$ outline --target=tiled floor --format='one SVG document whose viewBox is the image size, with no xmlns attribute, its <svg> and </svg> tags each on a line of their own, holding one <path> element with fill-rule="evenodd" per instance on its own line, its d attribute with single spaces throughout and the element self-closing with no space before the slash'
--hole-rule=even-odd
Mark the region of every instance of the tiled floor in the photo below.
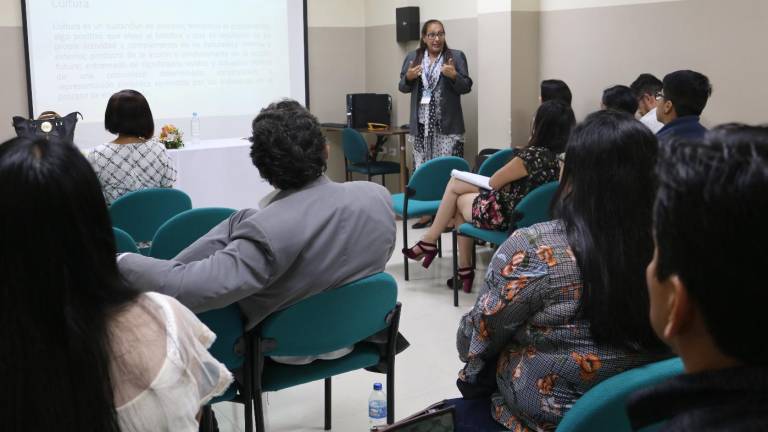
<svg viewBox="0 0 768 432">
<path fill-rule="evenodd" d="M 473 294 L 460 293 L 459 308 L 453 306 L 451 290 L 444 283 L 451 276 L 452 255 L 450 234 L 443 234 L 443 258 L 437 258 L 427 271 L 418 263 L 410 262 L 410 281 L 404 281 L 400 224 L 398 224 L 398 244 L 386 270 L 398 280 L 400 301 L 403 305 L 400 329 L 411 344 L 410 348 L 397 356 L 395 385 L 396 419 L 402 418 L 442 399 L 460 396 L 454 382 L 461 365 L 455 349 L 455 335 L 459 319 L 472 305 L 485 268 L 491 253 L 489 248 L 478 247 L 478 270 Z M 271 432 L 323 430 L 323 383 L 320 381 L 276 392 L 267 394 L 267 430 Z M 333 431 L 367 431 L 367 400 L 374 382 L 385 382 L 385 375 L 356 371 L 333 378 Z M 241 431 L 243 427 L 243 406 L 235 404 L 224 403 L 214 406 L 221 432 Z M 417 240 L 424 230 L 409 230 L 409 239 Z"/>
</svg>

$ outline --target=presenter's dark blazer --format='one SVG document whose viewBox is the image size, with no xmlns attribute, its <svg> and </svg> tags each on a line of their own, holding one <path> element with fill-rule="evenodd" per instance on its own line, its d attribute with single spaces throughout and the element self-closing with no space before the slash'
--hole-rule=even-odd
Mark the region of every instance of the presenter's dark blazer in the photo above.
<svg viewBox="0 0 768 432">
<path fill-rule="evenodd" d="M 440 123 L 441 127 L 440 133 L 444 135 L 453 134 L 463 134 L 465 129 L 462 109 L 459 96 L 470 92 L 473 82 L 468 73 L 468 67 L 465 55 L 461 50 L 448 49 L 446 53 L 446 60 L 452 58 L 457 74 L 456 79 L 452 80 L 441 74 L 437 85 L 442 88 L 442 95 L 440 111 L 441 115 Z M 408 53 L 402 65 L 399 86 L 399 90 L 404 93 L 411 93 L 410 110 L 410 129 L 412 134 L 416 133 L 418 125 L 418 110 L 421 97 L 422 82 L 420 77 L 411 81 L 406 80 L 406 73 L 411 63 L 417 57 L 418 49 Z"/>
</svg>

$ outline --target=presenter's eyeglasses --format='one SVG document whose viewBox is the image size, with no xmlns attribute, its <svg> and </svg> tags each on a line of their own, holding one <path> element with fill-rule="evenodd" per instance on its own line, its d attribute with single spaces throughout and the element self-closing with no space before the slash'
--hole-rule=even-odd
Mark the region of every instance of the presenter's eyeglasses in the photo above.
<svg viewBox="0 0 768 432">
<path fill-rule="evenodd" d="M 427 39 L 432 40 L 434 40 L 438 38 L 443 39 L 445 38 L 445 32 L 441 32 L 443 31 L 435 33 L 436 32 L 431 32 L 426 34 Z"/>
</svg>

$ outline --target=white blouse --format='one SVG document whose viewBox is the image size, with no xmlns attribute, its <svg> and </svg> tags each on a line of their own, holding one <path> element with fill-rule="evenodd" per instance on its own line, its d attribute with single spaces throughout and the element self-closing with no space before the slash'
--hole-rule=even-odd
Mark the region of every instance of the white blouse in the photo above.
<svg viewBox="0 0 768 432">
<path fill-rule="evenodd" d="M 128 144 L 105 143 L 92 149 L 87 156 L 97 175 L 101 184 L 108 204 L 125 194 L 136 190 L 159 187 L 173 187 L 177 174 L 168 155 L 164 145 L 154 138 L 144 142 Z"/>
<path fill-rule="evenodd" d="M 116 314 L 110 322 L 110 341 L 112 352 L 110 372 L 119 424 L 122 432 L 157 431 L 199 431 L 196 416 L 203 405 L 226 390 L 233 381 L 231 373 L 206 350 L 217 337 L 194 314 L 173 298 L 157 293 L 143 293 L 132 303 Z"/>
</svg>

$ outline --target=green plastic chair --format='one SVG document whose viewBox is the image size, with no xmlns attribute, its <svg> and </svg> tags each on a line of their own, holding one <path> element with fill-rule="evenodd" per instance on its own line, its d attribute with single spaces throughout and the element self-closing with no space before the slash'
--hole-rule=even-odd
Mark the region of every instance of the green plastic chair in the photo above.
<svg viewBox="0 0 768 432">
<path fill-rule="evenodd" d="M 152 239 L 152 244 L 149 252 L 149 256 L 160 259 L 171 259 L 184 249 L 234 213 L 235 209 L 211 207 L 209 208 L 199 208 L 187 210 L 175 215 L 160 226 Z"/>
<path fill-rule="evenodd" d="M 516 152 L 516 150 L 510 148 L 506 148 L 490 155 L 481 165 L 478 169 L 478 174 L 485 176 L 490 177 L 511 160 Z"/>
<path fill-rule="evenodd" d="M 355 172 L 367 175 L 369 182 L 374 175 L 381 175 L 382 185 L 385 186 L 385 174 L 396 174 L 400 173 L 400 165 L 396 162 L 371 160 L 367 143 L 361 133 L 354 129 L 350 128 L 346 128 L 342 130 L 342 146 L 345 158 L 346 181 L 352 180 L 351 172 Z"/>
<path fill-rule="evenodd" d="M 262 409 L 262 392 L 279 390 L 321 379 L 325 381 L 325 430 L 331 429 L 331 377 L 346 372 L 374 366 L 385 360 L 387 380 L 387 424 L 394 422 L 395 343 L 399 325 L 400 305 L 397 301 L 397 285 L 395 279 L 387 273 L 379 273 L 345 285 L 314 295 L 268 317 L 250 332 L 255 350 L 256 371 L 262 371 L 254 374 L 254 402 L 257 430 L 264 431 L 264 417 Z M 334 351 L 354 344 L 354 351 L 336 360 L 318 360 L 306 365 L 288 365 L 265 360 L 265 356 L 311 356 Z M 378 347 L 363 340 L 385 330 L 388 336 L 386 354 L 380 354 Z"/>
<path fill-rule="evenodd" d="M 629 370 L 614 376 L 598 384 L 583 395 L 566 414 L 558 426 L 557 432 L 633 432 L 627 415 L 625 406 L 630 395 L 638 390 L 652 386 L 685 372 L 680 358 L 673 358 Z M 661 423 L 642 429 L 643 432 L 650 432 L 662 427 Z"/>
<path fill-rule="evenodd" d="M 252 431 L 253 427 L 251 415 L 253 395 L 251 384 L 252 369 L 247 365 L 252 365 L 252 352 L 249 341 L 246 341 L 245 356 L 236 352 L 236 346 L 244 333 L 244 320 L 237 304 L 232 304 L 226 307 L 197 314 L 198 318 L 218 336 L 208 351 L 231 371 L 242 368 L 245 385 L 233 383 L 224 394 L 213 399 L 204 407 L 201 420 L 202 430 L 207 431 L 213 430 L 213 418 L 211 411 L 211 404 L 226 401 L 239 402 L 245 404 L 245 431 Z M 235 210 L 227 208 L 198 208 L 184 211 L 174 216 L 160 226 L 153 238 L 149 256 L 160 259 L 171 259 L 206 233 L 233 214 Z"/>
<path fill-rule="evenodd" d="M 452 231 L 452 242 L 454 250 L 457 251 L 458 235 L 475 238 L 497 246 L 503 243 L 514 230 L 550 220 L 549 208 L 556 191 L 560 183 L 556 181 L 544 184 L 532 190 L 517 204 L 512 216 L 514 222 L 508 231 L 489 230 L 476 227 L 471 223 L 465 223 Z M 458 256 L 454 251 L 453 260 L 453 275 L 454 306 L 458 306 Z M 473 264 L 475 252 L 473 247 Z"/>
<path fill-rule="evenodd" d="M 462 158 L 451 156 L 434 158 L 424 163 L 415 171 L 408 184 L 405 193 L 394 194 L 392 197 L 394 212 L 403 219 L 403 246 L 408 247 L 407 228 L 407 220 L 411 218 L 436 214 L 447 185 L 451 177 L 451 170 L 470 171 L 468 163 Z M 409 280 L 408 258 L 404 256 L 404 280 Z M 442 256 L 440 239 L 438 245 L 439 256 Z"/>
<path fill-rule="evenodd" d="M 115 200 L 109 209 L 112 225 L 128 233 L 138 243 L 150 243 L 158 228 L 166 221 L 175 215 L 192 207 L 190 197 L 181 190 L 166 188 L 151 188 L 131 192 Z M 146 253 L 149 248 L 139 247 L 141 252 Z"/>
<path fill-rule="evenodd" d="M 129 234 L 122 230 L 118 228 L 113 227 L 113 232 L 115 240 L 116 248 L 116 252 L 121 253 L 127 252 L 134 253 L 138 253 L 139 251 L 133 238 Z"/>
</svg>

